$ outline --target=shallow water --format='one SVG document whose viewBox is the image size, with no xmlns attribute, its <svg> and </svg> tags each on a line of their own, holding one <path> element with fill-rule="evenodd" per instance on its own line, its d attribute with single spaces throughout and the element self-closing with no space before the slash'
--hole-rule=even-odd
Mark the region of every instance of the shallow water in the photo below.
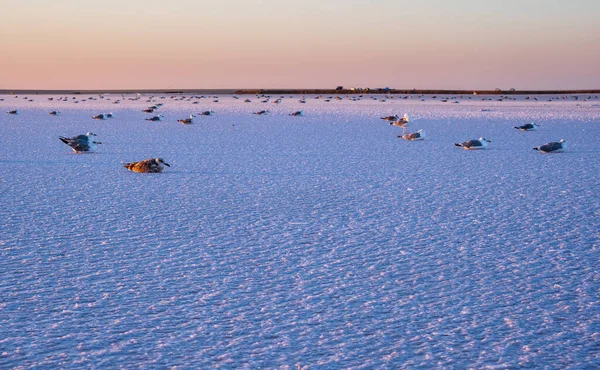
<svg viewBox="0 0 600 370">
<path fill-rule="evenodd" d="M 249 104 L 222 94 L 218 99 L 143 97 L 107 95 L 102 99 L 79 96 L 66 102 L 44 96 L 0 97 L 0 220 L 0 367 L 72 368 L 97 367 L 295 368 L 400 368 L 405 367 L 482 368 L 545 367 L 576 368 L 600 366 L 599 250 L 600 232 L 599 165 L 600 99 L 541 97 L 537 100 L 483 100 L 479 97 L 450 97 L 447 103 L 427 97 L 326 101 L 309 96 L 305 105 L 286 95 L 281 104 L 263 103 L 253 95 Z M 103 143 L 96 154 L 75 154 L 57 138 L 89 132 L 95 132 Z M 410 143 L 396 137 L 403 132 L 378 117 L 406 112 L 414 117 L 408 131 L 425 130 L 426 140 Z M 161 156 L 172 165 L 161 174 L 135 174 L 124 169 L 121 163 Z M 570 146 L 565 153 L 544 155 L 531 148 L 563 137 Z M 485 151 L 465 151 L 452 144 L 482 136 L 493 141 Z M 149 122 L 142 109 L 160 101 L 164 122 Z M 210 108 L 216 115 L 196 118 L 192 125 L 180 125 L 176 120 Z M 542 124 L 536 132 L 520 132 L 512 127 L 530 122 Z M 114 111 L 115 118 L 96 122 L 91 115 Z M 287 116 L 300 108 L 305 117 Z M 268 117 L 251 114 L 269 108 Z M 54 118 L 47 112 L 58 109 L 63 114 Z M 18 108 L 19 116 L 3 113 Z"/>
</svg>

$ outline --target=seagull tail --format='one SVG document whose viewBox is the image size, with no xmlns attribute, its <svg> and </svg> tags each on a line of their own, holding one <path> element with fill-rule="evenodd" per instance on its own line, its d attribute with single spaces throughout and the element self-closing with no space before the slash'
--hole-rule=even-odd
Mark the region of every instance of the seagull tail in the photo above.
<svg viewBox="0 0 600 370">
<path fill-rule="evenodd" d="M 64 137 L 59 137 L 59 138 L 63 143 L 68 144 L 68 139 Z"/>
<path fill-rule="evenodd" d="M 454 145 L 459 147 L 463 147 L 463 145 L 459 143 L 455 143 Z"/>
<path fill-rule="evenodd" d="M 541 150 L 538 148 L 540 147 L 534 147 L 533 149 L 537 151 Z"/>
</svg>

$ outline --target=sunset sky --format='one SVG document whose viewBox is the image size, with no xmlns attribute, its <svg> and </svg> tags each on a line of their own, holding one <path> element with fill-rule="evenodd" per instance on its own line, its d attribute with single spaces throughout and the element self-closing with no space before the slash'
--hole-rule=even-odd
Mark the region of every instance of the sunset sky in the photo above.
<svg viewBox="0 0 600 370">
<path fill-rule="evenodd" d="M 494 0 L 427 0 L 423 1 L 379 0 L 210 0 L 114 0 L 92 1 L 68 0 L 0 0 L 2 12 L 0 28 L 0 89 L 119 89 L 226 88 L 330 88 L 338 85 L 368 87 L 468 89 L 569 89 L 600 88 L 600 0 Z"/>
</svg>

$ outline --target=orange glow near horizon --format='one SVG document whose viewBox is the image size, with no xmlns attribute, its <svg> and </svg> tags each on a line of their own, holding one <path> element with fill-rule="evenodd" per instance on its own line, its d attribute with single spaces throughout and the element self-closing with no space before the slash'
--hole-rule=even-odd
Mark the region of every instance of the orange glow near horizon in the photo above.
<svg viewBox="0 0 600 370">
<path fill-rule="evenodd" d="M 597 63 L 600 58 L 600 28 L 592 15 L 600 6 L 591 1 L 578 0 L 568 9 L 535 0 L 525 6 L 516 1 L 503 2 L 505 9 L 496 4 L 485 5 L 473 0 L 459 2 L 465 9 L 461 13 L 438 0 L 419 5 L 406 2 L 381 1 L 374 6 L 366 1 L 329 1 L 324 4 L 311 0 L 290 5 L 269 0 L 249 1 L 227 0 L 218 5 L 190 1 L 150 2 L 133 1 L 122 4 L 114 0 L 92 5 L 67 0 L 58 5 L 39 0 L 8 5 L 9 16 L 0 30 L 3 51 L 0 57 L 0 89 L 141 89 L 164 88 L 325 88 L 338 85 L 372 87 L 481 89 L 486 88 L 549 89 L 600 88 L 600 75 Z M 544 7 L 544 12 L 534 7 L 531 3 Z"/>
</svg>

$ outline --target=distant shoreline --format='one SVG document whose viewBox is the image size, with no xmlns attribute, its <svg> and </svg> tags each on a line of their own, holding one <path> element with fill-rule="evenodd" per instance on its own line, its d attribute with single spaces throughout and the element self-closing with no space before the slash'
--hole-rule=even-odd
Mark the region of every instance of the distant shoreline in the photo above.
<svg viewBox="0 0 600 370">
<path fill-rule="evenodd" d="M 330 89 L 149 89 L 83 90 L 52 90 L 18 89 L 13 90 L 5 89 L 0 89 L 0 95 L 20 95 L 24 94 L 43 95 L 69 95 L 92 94 L 200 94 L 205 95 L 226 94 L 249 95 L 263 94 L 267 95 L 276 94 L 314 94 L 318 95 L 323 94 L 388 94 L 421 95 L 425 94 L 448 95 L 545 95 L 551 94 L 553 95 L 560 94 L 600 94 L 600 89 L 542 90 L 455 90 L 433 89 L 411 89 L 407 90 L 401 89 Z"/>
</svg>

